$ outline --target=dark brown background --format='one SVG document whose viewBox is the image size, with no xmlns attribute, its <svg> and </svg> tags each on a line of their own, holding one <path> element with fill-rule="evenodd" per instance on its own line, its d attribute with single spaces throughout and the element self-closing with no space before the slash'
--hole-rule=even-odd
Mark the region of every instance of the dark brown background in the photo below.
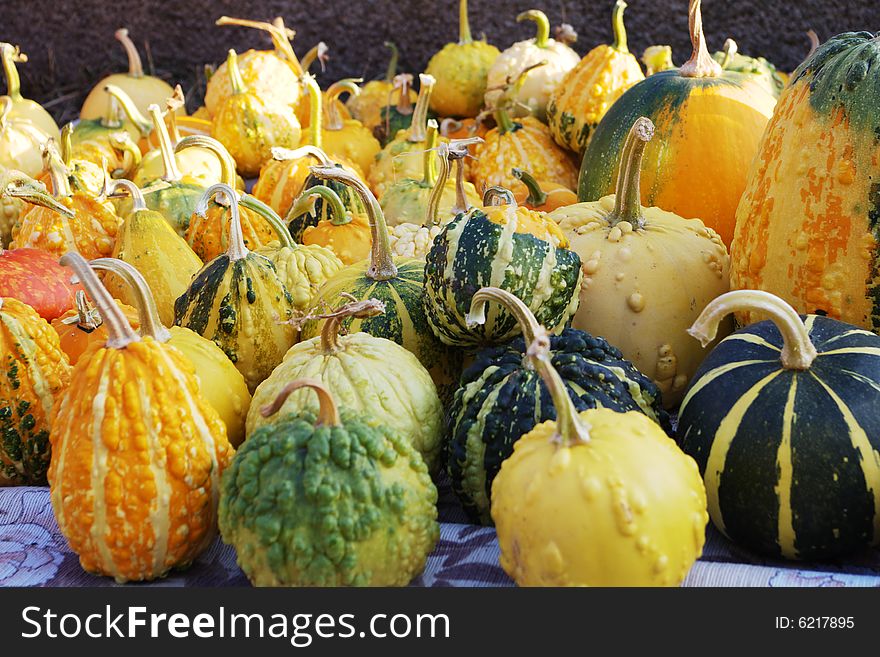
<svg viewBox="0 0 880 657">
<path fill-rule="evenodd" d="M 412 72 L 421 71 L 432 53 L 457 36 L 457 0 L 330 0 L 306 2 L 299 0 L 81 0 L 0 0 L 0 39 L 19 44 L 32 60 L 21 68 L 25 96 L 51 103 L 50 109 L 66 121 L 83 96 L 103 74 L 124 68 L 124 55 L 112 35 L 116 27 L 127 26 L 142 52 L 148 41 L 155 70 L 165 78 L 183 83 L 192 109 L 199 102 L 203 63 L 222 61 L 228 48 L 268 47 L 268 39 L 249 29 L 213 26 L 213 21 L 222 14 L 259 19 L 283 16 L 288 26 L 297 30 L 294 48 L 301 55 L 319 39 L 329 43 L 332 57 L 322 82 L 355 75 L 378 77 L 384 70 L 388 54 L 381 44 L 390 37 L 401 47 L 403 69 Z M 736 39 L 743 53 L 764 55 L 784 70 L 792 70 L 809 50 L 805 31 L 812 27 L 823 40 L 844 30 L 880 30 L 880 9 L 875 0 L 704 0 L 703 16 L 711 50 L 718 50 L 727 36 Z M 518 12 L 538 6 L 548 14 L 554 26 L 563 20 L 572 24 L 580 35 L 575 47 L 581 55 L 598 43 L 611 41 L 610 10 L 614 0 L 470 0 L 471 26 L 476 36 L 484 31 L 490 41 L 502 50 L 514 41 L 530 37 L 534 28 L 514 22 Z M 687 32 L 687 0 L 630 0 L 626 18 L 631 49 L 639 55 L 648 44 L 672 44 L 676 63 L 681 64 L 691 52 Z"/>
</svg>

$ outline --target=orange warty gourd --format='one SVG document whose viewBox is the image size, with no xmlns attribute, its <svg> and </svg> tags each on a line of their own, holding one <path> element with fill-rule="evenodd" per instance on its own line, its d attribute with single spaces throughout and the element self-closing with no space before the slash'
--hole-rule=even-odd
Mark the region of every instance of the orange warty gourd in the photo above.
<svg viewBox="0 0 880 657">
<path fill-rule="evenodd" d="M 84 292 L 81 290 L 76 293 L 75 308 L 68 311 L 59 317 L 51 321 L 51 325 L 58 335 L 61 348 L 67 356 L 71 365 L 75 365 L 83 354 L 94 345 L 103 345 L 107 340 L 107 327 L 96 307 L 89 302 Z M 115 300 L 120 310 L 134 330 L 139 329 L 139 319 L 137 309 Z"/>
<path fill-rule="evenodd" d="M 49 471 L 50 496 L 59 528 L 86 571 L 113 577 L 119 582 L 149 580 L 165 576 L 171 569 L 188 566 L 210 543 L 215 535 L 220 478 L 233 453 L 218 413 L 200 396 L 193 367 L 178 350 L 150 338 L 141 338 L 132 330 L 85 260 L 73 252 L 62 257 L 62 263 L 74 269 L 108 326 L 107 345 L 91 351 L 72 369 L 71 384 L 54 409 L 50 439 L 53 455 Z"/>
</svg>

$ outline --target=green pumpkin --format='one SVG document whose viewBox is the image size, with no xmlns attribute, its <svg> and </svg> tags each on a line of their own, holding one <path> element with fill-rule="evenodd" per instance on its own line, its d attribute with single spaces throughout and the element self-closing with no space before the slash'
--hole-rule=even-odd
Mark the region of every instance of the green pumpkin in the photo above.
<svg viewBox="0 0 880 657">
<path fill-rule="evenodd" d="M 473 297 L 471 317 L 482 322 L 485 318 L 485 303 L 491 300 L 501 304 L 520 321 L 523 334 L 509 342 L 477 351 L 473 362 L 463 373 L 448 414 L 446 437 L 447 469 L 452 487 L 471 519 L 485 525 L 491 525 L 490 500 L 492 483 L 502 464 L 513 452 L 515 442 L 541 422 L 557 419 L 549 391 L 538 373 L 527 364 L 526 347 L 545 331 L 523 303 L 508 293 L 496 288 L 483 288 Z M 549 336 L 550 362 L 558 371 L 578 412 L 591 408 L 605 408 L 621 412 L 640 411 L 669 431 L 669 415 L 663 410 L 658 387 L 603 339 L 575 329 L 564 329 L 559 336 Z"/>
<path fill-rule="evenodd" d="M 225 194 L 231 215 L 230 240 L 228 250 L 207 263 L 193 278 L 188 289 L 175 301 L 175 324 L 190 329 L 220 346 L 244 377 L 251 393 L 273 370 L 296 340 L 296 328 L 289 322 L 294 314 L 293 299 L 270 260 L 246 248 L 242 235 L 237 194 L 233 188 L 222 183 L 207 188 L 196 211 L 202 214 L 217 193 Z"/>
<path fill-rule="evenodd" d="M 242 446 L 223 475 L 219 512 L 219 527 L 224 541 L 236 548 L 238 564 L 255 586 L 405 586 L 424 569 L 427 556 L 438 540 L 437 493 L 424 463 L 405 437 L 347 409 L 338 412 L 331 394 L 318 381 L 300 380 L 289 383 L 266 412 L 275 413 L 292 391 L 307 385 L 319 394 L 320 409 L 317 416 L 307 410 L 287 414 L 255 431 Z"/>
<path fill-rule="evenodd" d="M 708 305 L 689 332 L 705 344 L 714 337 L 720 319 L 731 312 L 747 310 L 771 317 L 730 334 L 711 351 L 694 376 L 680 409 L 677 438 L 681 448 L 697 462 L 706 486 L 709 514 L 715 526 L 733 541 L 755 551 L 775 557 L 812 560 L 843 556 L 880 543 L 880 366 L 880 338 L 873 333 L 827 317 L 815 315 L 799 316 L 789 304 L 767 292 L 743 290 L 723 294 Z"/>
</svg>

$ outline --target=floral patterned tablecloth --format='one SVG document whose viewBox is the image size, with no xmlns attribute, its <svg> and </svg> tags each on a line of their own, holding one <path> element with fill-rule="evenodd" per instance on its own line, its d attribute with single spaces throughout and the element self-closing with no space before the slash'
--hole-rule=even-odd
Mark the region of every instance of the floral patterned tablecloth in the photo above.
<svg viewBox="0 0 880 657">
<path fill-rule="evenodd" d="M 114 580 L 86 574 L 58 529 L 46 488 L 0 488 L 0 586 L 115 586 Z M 870 550 L 843 563 L 803 564 L 763 559 L 738 548 L 725 539 L 710 526 L 707 530 L 707 542 L 702 556 L 684 582 L 684 586 L 781 586 L 880 587 L 880 550 Z M 446 484 L 441 481 L 439 507 L 441 538 L 429 558 L 425 570 L 412 584 L 418 586 L 510 586 L 514 585 L 498 565 L 498 545 L 494 529 L 469 524 Z M 247 586 L 248 581 L 237 565 L 234 550 L 218 540 L 188 569 L 147 585 L 156 586 Z"/>
</svg>

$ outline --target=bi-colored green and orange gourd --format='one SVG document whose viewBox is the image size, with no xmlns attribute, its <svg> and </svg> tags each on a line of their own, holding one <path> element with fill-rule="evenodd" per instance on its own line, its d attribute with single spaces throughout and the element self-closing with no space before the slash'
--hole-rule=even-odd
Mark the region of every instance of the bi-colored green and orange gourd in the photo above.
<svg viewBox="0 0 880 657">
<path fill-rule="evenodd" d="M 880 176 L 880 154 L 876 141 L 880 96 L 880 44 L 871 32 L 848 32 L 829 39 L 798 67 L 784 91 L 757 151 L 736 215 L 736 233 L 731 252 L 731 283 L 733 288 L 766 290 L 783 298 L 800 313 L 820 313 L 880 333 L 880 281 L 878 267 L 880 200 L 876 187 Z M 746 311 L 739 316 L 746 324 L 757 318 Z"/>
<path fill-rule="evenodd" d="M 44 134 L 57 140 L 60 139 L 60 131 L 52 116 L 38 103 L 23 97 L 21 91 L 20 78 L 15 64 L 29 61 L 27 55 L 21 52 L 19 48 L 8 43 L 0 42 L 0 61 L 4 70 L 6 81 L 6 95 L 12 102 L 12 109 L 10 113 L 10 118 L 19 118 L 27 120 L 34 124 Z"/>
<path fill-rule="evenodd" d="M 221 418 L 200 394 L 194 368 L 179 351 L 151 338 L 142 338 L 134 333 L 86 261 L 75 252 L 62 256 L 62 264 L 72 266 L 109 327 L 107 344 L 89 352 L 73 368 L 70 385 L 54 407 L 50 437 L 53 454 L 48 475 L 52 505 L 61 532 L 87 572 L 114 577 L 118 582 L 150 580 L 165 576 L 171 569 L 186 567 L 209 546 L 215 535 L 221 475 L 233 455 Z"/>
<path fill-rule="evenodd" d="M 736 209 L 745 188 L 748 171 L 776 102 L 753 74 L 723 70 L 707 51 L 703 30 L 699 0 L 690 0 L 689 17 L 693 55 L 681 68 L 658 72 L 632 87 L 615 102 L 595 130 L 582 160 L 578 191 L 580 201 L 594 201 L 614 192 L 617 168 L 626 136 L 636 119 L 642 116 L 650 118 L 656 127 L 657 138 L 646 148 L 642 170 L 642 205 L 661 208 L 685 218 L 697 217 L 720 235 L 728 247 L 733 239 Z"/>
<path fill-rule="evenodd" d="M 58 336 L 45 319 L 41 318 L 29 305 L 10 297 L 0 297 L 0 351 L 3 355 L 3 374 L 0 378 L 0 486 L 13 485 L 44 485 L 50 458 L 49 432 L 52 424 L 51 412 L 57 398 L 68 386 L 71 374 L 68 357 L 61 349 Z"/>
<path fill-rule="evenodd" d="M 627 4 L 622 0 L 617 0 L 614 6 L 612 20 L 614 35 L 613 45 L 599 45 L 592 50 L 560 81 L 551 94 L 547 107 L 547 121 L 555 141 L 560 145 L 578 154 L 583 153 L 590 141 L 594 131 L 608 110 L 626 90 L 645 79 L 636 57 L 629 52 L 623 18 Z"/>
</svg>

